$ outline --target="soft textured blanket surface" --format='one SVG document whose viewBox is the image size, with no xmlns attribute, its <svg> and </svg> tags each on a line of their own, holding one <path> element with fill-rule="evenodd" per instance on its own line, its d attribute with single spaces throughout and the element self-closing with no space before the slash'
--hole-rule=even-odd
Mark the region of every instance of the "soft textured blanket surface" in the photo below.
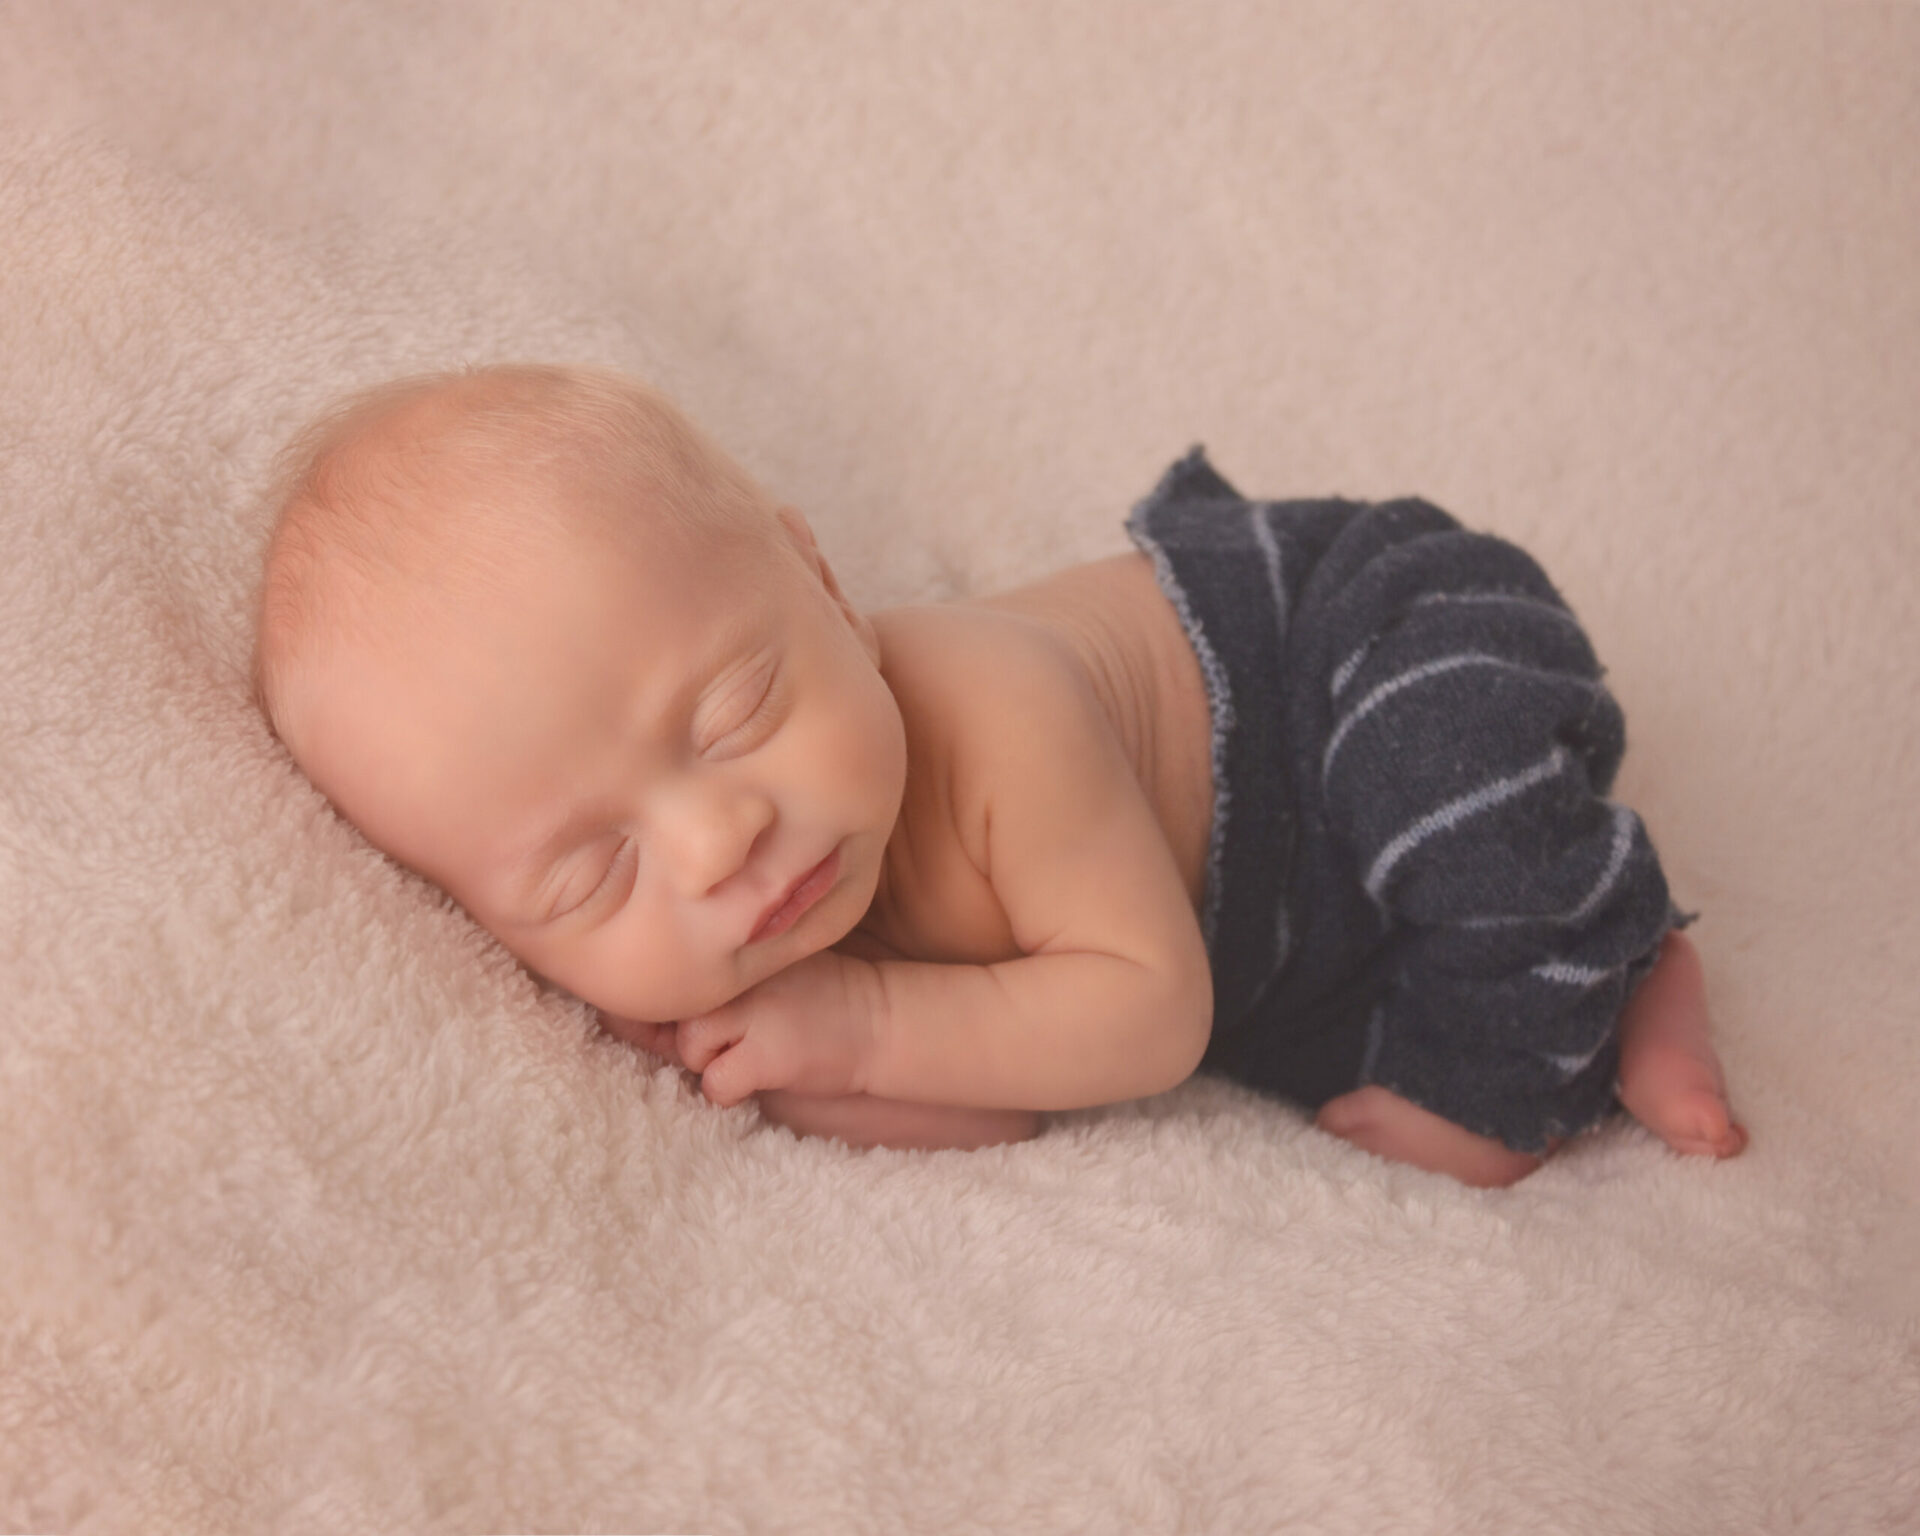
<svg viewBox="0 0 1920 1536">
<path fill-rule="evenodd" d="M 1391 5 L 1382 0 L 616 4 L 7 0 L 0 14 L 0 1530 L 1901 1532 L 1920 1529 L 1919 875 L 1920 10 L 1904 4 Z M 1630 720 L 1623 794 L 1643 810 L 1696 927 L 1750 1153 L 1722 1167 L 1677 1160 L 1630 1124 L 1602 1130 L 1511 1191 L 1481 1194 L 1367 1158 L 1278 1106 L 1202 1080 L 1149 1103 L 1057 1117 L 1035 1143 L 981 1154 L 858 1154 L 715 1109 L 538 988 L 456 910 L 368 849 L 303 782 L 248 705 L 244 677 L 267 461 L 283 435 L 337 390 L 409 369 L 511 356 L 606 360 L 659 380 L 815 524 L 858 601 L 969 592 L 1122 548 L 1125 507 L 1195 439 L 1242 487 L 1268 495 L 1419 493 L 1537 550 L 1593 633 Z"/>
</svg>

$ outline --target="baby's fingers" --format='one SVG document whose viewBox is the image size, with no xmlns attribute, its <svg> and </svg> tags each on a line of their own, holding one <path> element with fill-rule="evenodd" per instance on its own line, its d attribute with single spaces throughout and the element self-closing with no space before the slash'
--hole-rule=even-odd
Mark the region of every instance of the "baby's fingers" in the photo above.
<svg viewBox="0 0 1920 1536">
<path fill-rule="evenodd" d="M 744 1025 L 725 1010 L 683 1021 L 677 1026 L 676 1039 L 681 1062 L 687 1069 L 703 1074 L 717 1057 L 739 1043 L 745 1034 Z"/>
<path fill-rule="evenodd" d="M 684 1066 L 677 1047 L 675 1024 L 628 1019 L 613 1015 L 601 1010 L 598 1021 L 608 1033 L 653 1055 L 664 1059 L 674 1066 Z"/>
<path fill-rule="evenodd" d="M 763 1086 L 751 1041 L 742 1041 L 721 1053 L 700 1073 L 701 1091 L 709 1101 L 720 1107 L 731 1107 L 745 1101 Z"/>
</svg>

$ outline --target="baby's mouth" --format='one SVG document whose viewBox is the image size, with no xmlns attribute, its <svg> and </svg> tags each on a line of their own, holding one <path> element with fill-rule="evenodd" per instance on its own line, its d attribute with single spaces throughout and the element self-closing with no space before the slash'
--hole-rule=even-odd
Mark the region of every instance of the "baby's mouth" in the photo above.
<svg viewBox="0 0 1920 1536">
<path fill-rule="evenodd" d="M 801 877 L 783 898 L 764 914 L 749 937 L 750 943 L 776 937 L 791 927 L 831 887 L 839 872 L 839 849 L 837 845 L 825 858 Z"/>
</svg>

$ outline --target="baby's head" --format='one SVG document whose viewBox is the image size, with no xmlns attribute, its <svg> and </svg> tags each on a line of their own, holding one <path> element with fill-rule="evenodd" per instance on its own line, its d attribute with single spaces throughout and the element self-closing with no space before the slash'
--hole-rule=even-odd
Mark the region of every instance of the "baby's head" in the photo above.
<svg viewBox="0 0 1920 1536">
<path fill-rule="evenodd" d="M 848 604 L 800 515 L 777 505 L 658 394 L 616 374 L 544 367 L 504 367 L 399 382 L 353 398 L 290 447 L 262 587 L 255 661 L 256 692 L 274 727 L 310 779 L 377 847 L 440 885 L 531 968 L 613 1014 L 661 1022 L 701 1013 L 847 934 L 871 904 L 904 789 L 906 739 L 871 625 Z M 825 863 L 803 896 L 827 888 L 795 921 L 781 899 Z"/>
</svg>

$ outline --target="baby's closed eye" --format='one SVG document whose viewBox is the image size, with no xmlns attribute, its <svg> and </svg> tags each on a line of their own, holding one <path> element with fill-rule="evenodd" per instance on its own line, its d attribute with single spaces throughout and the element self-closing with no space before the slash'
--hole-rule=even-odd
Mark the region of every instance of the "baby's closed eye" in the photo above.
<svg viewBox="0 0 1920 1536">
<path fill-rule="evenodd" d="M 637 858 L 637 847 L 632 837 L 622 837 L 609 852 L 597 849 L 591 857 L 584 857 L 576 861 L 548 914 L 549 921 L 596 906 L 609 899 L 627 883 Z"/>
<path fill-rule="evenodd" d="M 774 661 L 750 676 L 728 698 L 719 722 L 726 728 L 705 750 L 709 754 L 729 755 L 754 742 L 774 719 L 786 698 L 786 672 Z"/>
</svg>

